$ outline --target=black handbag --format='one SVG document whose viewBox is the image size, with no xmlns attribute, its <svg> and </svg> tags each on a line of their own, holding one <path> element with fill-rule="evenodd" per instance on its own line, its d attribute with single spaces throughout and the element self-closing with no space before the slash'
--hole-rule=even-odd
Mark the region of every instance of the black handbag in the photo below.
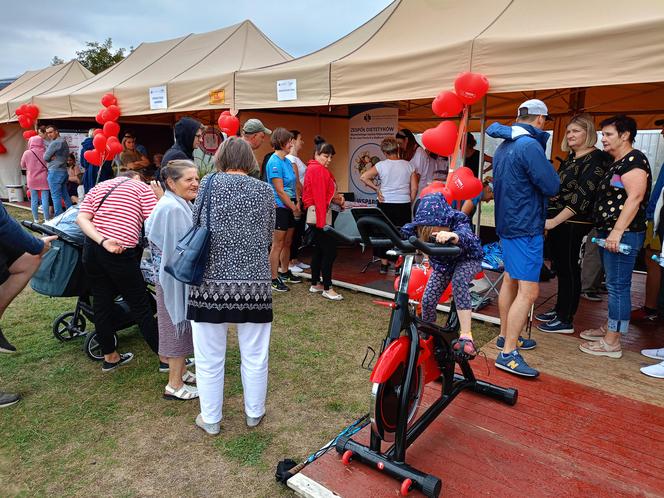
<svg viewBox="0 0 664 498">
<path fill-rule="evenodd" d="M 202 281 L 208 259 L 211 235 L 210 228 L 210 200 L 211 186 L 217 174 L 211 176 L 202 195 L 203 200 L 194 224 L 186 234 L 179 240 L 174 253 L 165 264 L 164 270 L 178 281 L 191 285 L 200 285 Z M 201 211 L 206 208 L 206 227 L 200 226 Z"/>
</svg>

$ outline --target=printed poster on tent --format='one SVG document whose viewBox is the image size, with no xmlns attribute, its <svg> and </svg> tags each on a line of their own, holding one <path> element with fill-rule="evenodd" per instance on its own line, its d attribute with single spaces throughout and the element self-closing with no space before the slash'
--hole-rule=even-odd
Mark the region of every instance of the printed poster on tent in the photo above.
<svg viewBox="0 0 664 498">
<path fill-rule="evenodd" d="M 351 112 L 349 131 L 349 190 L 355 193 L 355 201 L 376 204 L 376 196 L 375 192 L 362 183 L 360 179 L 361 174 L 385 158 L 380 148 L 381 141 L 387 137 L 394 137 L 398 127 L 398 108 L 388 107 L 377 107 L 371 108 L 355 106 L 350 108 Z"/>
</svg>

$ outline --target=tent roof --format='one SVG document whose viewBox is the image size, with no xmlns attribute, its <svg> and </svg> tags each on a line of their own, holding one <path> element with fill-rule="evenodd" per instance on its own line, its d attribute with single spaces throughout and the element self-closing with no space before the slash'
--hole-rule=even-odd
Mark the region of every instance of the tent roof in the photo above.
<svg viewBox="0 0 664 498">
<path fill-rule="evenodd" d="M 75 59 L 65 64 L 51 66 L 38 70 L 27 71 L 12 83 L 0 91 L 0 122 L 6 122 L 16 120 L 14 113 L 15 109 L 26 102 L 30 102 L 33 97 L 51 91 L 55 91 L 89 79 L 94 75 Z"/>
<path fill-rule="evenodd" d="M 291 56 L 274 44 L 250 20 L 238 24 L 204 34 L 192 34 L 169 40 L 141 44 L 125 59 L 85 82 L 35 99 L 45 117 L 54 118 L 95 116 L 101 106 L 99 98 L 106 93 L 113 91 L 125 116 L 185 110 L 210 109 L 228 107 L 233 94 L 234 72 L 244 68 L 252 68 L 289 60 Z M 149 88 L 167 86 L 168 110 L 150 110 Z M 213 90 L 224 90 L 226 102 L 222 104 L 209 105 L 209 92 Z"/>
<path fill-rule="evenodd" d="M 530 0 L 476 0 L 469 4 L 455 0 L 396 0 L 368 23 L 331 46 L 316 53 L 290 62 L 254 71 L 244 71 L 237 74 L 236 104 L 238 108 L 333 105 L 433 98 L 441 89 L 450 88 L 459 72 L 471 70 L 489 75 L 492 93 L 654 82 L 664 81 L 664 9 L 661 0 L 634 0 L 620 9 L 607 9 L 605 0 L 559 0 L 555 2 L 534 2 Z M 282 102 L 276 100 L 276 81 L 280 79 L 297 79 L 297 100 Z"/>
</svg>

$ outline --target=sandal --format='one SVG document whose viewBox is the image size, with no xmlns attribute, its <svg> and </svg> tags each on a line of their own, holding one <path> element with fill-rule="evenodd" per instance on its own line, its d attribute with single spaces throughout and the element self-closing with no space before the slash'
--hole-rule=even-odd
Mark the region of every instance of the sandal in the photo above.
<svg viewBox="0 0 664 498">
<path fill-rule="evenodd" d="M 167 384 L 163 395 L 164 399 L 170 400 L 174 400 L 185 401 L 194 399 L 199 397 L 198 392 L 196 387 L 192 387 L 185 384 L 180 388 L 176 390 L 168 384 Z"/>
<path fill-rule="evenodd" d="M 195 385 L 196 383 L 196 375 L 188 370 L 185 370 L 185 372 L 182 377 L 183 382 L 187 384 Z"/>
<path fill-rule="evenodd" d="M 462 336 L 458 339 L 453 340 L 451 344 L 452 348 L 456 354 L 465 357 L 465 359 L 473 359 L 477 355 L 477 351 L 472 338 L 466 336 Z"/>
</svg>

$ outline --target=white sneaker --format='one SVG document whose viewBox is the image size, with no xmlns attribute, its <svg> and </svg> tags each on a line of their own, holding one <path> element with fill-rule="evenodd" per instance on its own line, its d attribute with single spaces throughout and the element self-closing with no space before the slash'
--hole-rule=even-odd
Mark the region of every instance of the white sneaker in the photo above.
<svg viewBox="0 0 664 498">
<path fill-rule="evenodd" d="M 220 432 L 220 422 L 214 423 L 208 423 L 204 422 L 200 413 L 199 413 L 195 420 L 195 424 L 209 435 L 218 435 Z"/>
<path fill-rule="evenodd" d="M 299 266 L 297 265 L 291 265 L 293 266 L 289 266 L 289 271 L 293 272 L 294 273 L 301 273 L 305 270 Z"/>
<path fill-rule="evenodd" d="M 658 378 L 664 378 L 664 361 L 660 362 L 660 363 L 643 367 L 639 370 L 644 374 L 651 377 Z"/>
<path fill-rule="evenodd" d="M 304 270 L 310 269 L 311 268 L 310 265 L 307 264 L 302 262 L 297 263 L 297 267 L 298 266 Z"/>
<path fill-rule="evenodd" d="M 660 348 L 656 349 L 645 349 L 641 350 L 641 354 L 646 357 L 658 360 L 664 360 L 664 348 Z"/>
</svg>

